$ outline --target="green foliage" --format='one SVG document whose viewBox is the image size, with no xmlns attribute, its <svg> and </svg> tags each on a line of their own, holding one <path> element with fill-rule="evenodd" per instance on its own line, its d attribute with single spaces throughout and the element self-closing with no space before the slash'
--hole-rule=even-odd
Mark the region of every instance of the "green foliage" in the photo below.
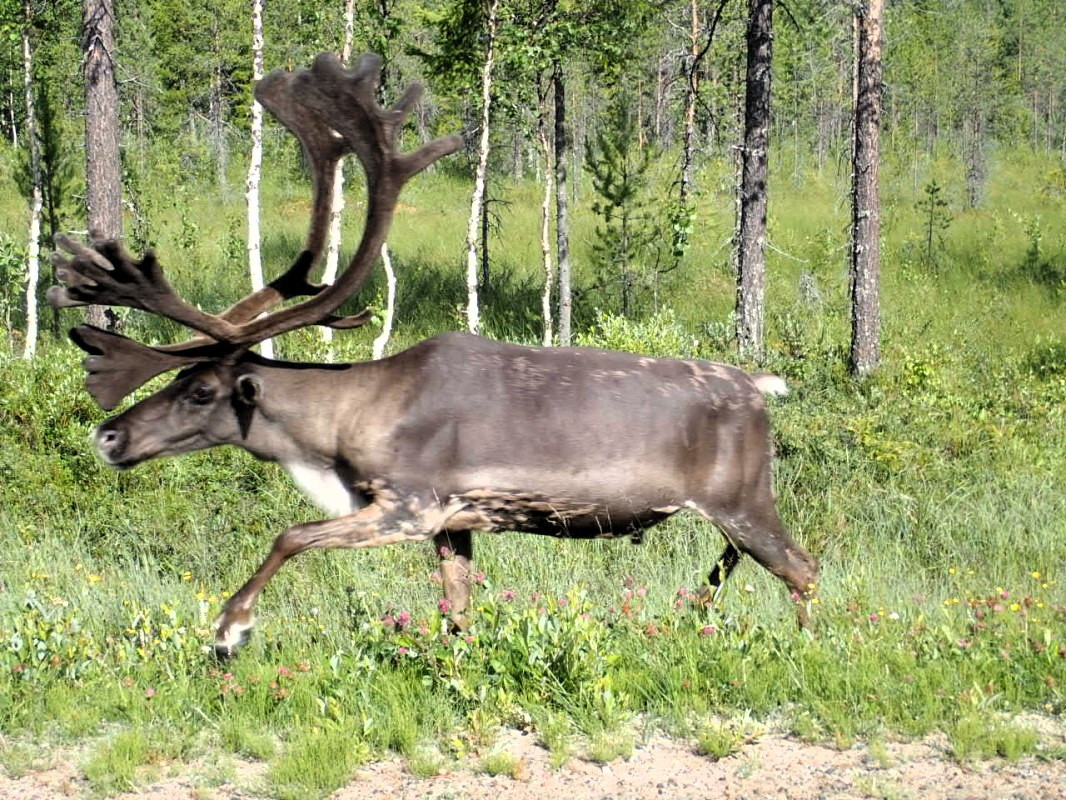
<svg viewBox="0 0 1066 800">
<path fill-rule="evenodd" d="M 334 726 L 327 726 L 321 729 L 316 728 L 296 736 L 291 740 L 282 756 L 272 765 L 268 778 L 278 800 L 298 800 L 323 797 L 349 781 L 356 767 L 366 759 L 366 748 L 361 745 L 356 732 L 338 729 Z"/>
<path fill-rule="evenodd" d="M 596 313 L 595 323 L 589 330 L 579 333 L 577 343 L 582 346 L 597 347 L 661 357 L 680 357 L 693 358 L 699 355 L 699 342 L 685 330 L 672 310 L 664 309 L 643 320 L 632 320 L 623 316 L 600 311 Z"/>
<path fill-rule="evenodd" d="M 653 153 L 640 144 L 630 96 L 622 91 L 612 101 L 607 122 L 586 145 L 587 152 L 585 167 L 591 175 L 593 188 L 598 197 L 590 207 L 603 223 L 596 228 L 597 240 L 593 248 L 598 264 L 599 291 L 612 300 L 617 298 L 623 315 L 631 318 L 643 303 L 646 294 L 656 287 L 658 278 L 658 243 L 661 237 L 657 220 L 652 213 L 648 194 Z"/>
<path fill-rule="evenodd" d="M 3 319 L 5 329 L 10 330 L 12 314 L 19 305 L 18 298 L 23 279 L 25 254 L 12 237 L 0 231 L 0 315 Z"/>
<path fill-rule="evenodd" d="M 998 720 L 990 722 L 987 718 L 977 715 L 968 715 L 959 720 L 949 733 L 949 738 L 953 755 L 960 760 L 984 759 L 1000 757 L 1013 762 L 1024 756 L 1033 754 L 1037 750 L 1038 736 L 1033 729 Z"/>
<path fill-rule="evenodd" d="M 951 224 L 953 217 L 948 208 L 948 202 L 941 196 L 942 188 L 934 179 L 923 188 L 924 197 L 915 204 L 922 217 L 924 233 L 923 261 L 926 266 L 935 269 L 938 265 L 940 254 L 944 247 L 943 233 Z"/>
<path fill-rule="evenodd" d="M 520 760 L 514 755 L 504 750 L 494 750 L 488 754 L 482 759 L 481 766 L 481 771 L 490 776 L 497 776 L 504 775 L 513 777 L 518 770 L 520 765 Z"/>
<path fill-rule="evenodd" d="M 1066 294 L 1066 252 L 1061 251 L 1053 256 L 1046 252 L 1040 216 L 1035 214 L 1024 221 L 1024 230 L 1029 243 L 1021 265 L 1021 273 L 1028 280 L 1047 289 L 1054 297 L 1060 297 Z"/>
<path fill-rule="evenodd" d="M 737 751 L 745 739 L 731 725 L 718 722 L 712 722 L 700 730 L 697 736 L 697 752 L 715 761 L 728 757 Z"/>
</svg>

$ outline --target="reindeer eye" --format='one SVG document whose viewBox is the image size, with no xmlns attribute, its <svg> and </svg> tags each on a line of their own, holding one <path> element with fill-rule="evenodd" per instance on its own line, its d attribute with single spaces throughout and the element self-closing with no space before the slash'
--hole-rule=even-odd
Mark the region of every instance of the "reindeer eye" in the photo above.
<svg viewBox="0 0 1066 800">
<path fill-rule="evenodd" d="M 211 387 L 205 384 L 199 384 L 192 389 L 189 395 L 189 400 L 193 403 L 199 405 L 204 405 L 210 403 L 214 398 L 215 394 L 215 390 Z"/>
</svg>

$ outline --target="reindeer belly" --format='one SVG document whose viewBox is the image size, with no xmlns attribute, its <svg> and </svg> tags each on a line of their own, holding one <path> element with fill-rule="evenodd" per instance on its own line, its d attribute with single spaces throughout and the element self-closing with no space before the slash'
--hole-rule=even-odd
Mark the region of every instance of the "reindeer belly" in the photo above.
<svg viewBox="0 0 1066 800">
<path fill-rule="evenodd" d="M 453 496 L 450 500 L 463 503 L 463 508 L 449 518 L 445 526 L 447 530 L 502 531 L 508 530 L 574 538 L 610 538 L 616 536 L 634 535 L 668 517 L 678 509 L 674 506 L 653 509 L 616 507 L 596 502 L 585 502 L 531 493 L 491 490 L 476 490 Z"/>
</svg>

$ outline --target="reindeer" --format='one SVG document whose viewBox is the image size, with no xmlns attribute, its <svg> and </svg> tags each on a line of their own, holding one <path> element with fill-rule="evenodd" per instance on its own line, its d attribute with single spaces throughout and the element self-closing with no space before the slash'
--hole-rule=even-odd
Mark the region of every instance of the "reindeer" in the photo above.
<svg viewBox="0 0 1066 800">
<path fill-rule="evenodd" d="M 57 277 L 48 298 L 56 308 L 92 304 L 138 308 L 177 322 L 198 334 L 182 344 L 149 347 L 112 332 L 81 324 L 70 332 L 74 342 L 86 352 L 87 389 L 108 412 L 152 377 L 178 368 L 174 382 L 96 428 L 94 443 L 106 464 L 124 470 L 144 461 L 230 443 L 281 466 L 331 518 L 292 526 L 279 535 L 258 570 L 226 603 L 217 622 L 214 652 L 228 659 L 248 640 L 258 596 L 285 561 L 310 548 L 367 548 L 398 542 L 432 540 L 441 558 L 441 575 L 453 625 L 462 629 L 469 606 L 474 533 L 511 530 L 573 538 L 641 537 L 646 529 L 686 508 L 715 523 L 728 543 L 704 590 L 712 601 L 744 552 L 785 582 L 806 625 L 805 600 L 816 586 L 817 563 L 790 535 L 778 517 L 771 488 L 771 452 L 763 393 L 782 390 L 781 379 L 709 362 L 650 358 L 595 349 L 526 347 L 453 332 L 436 336 L 384 360 L 340 365 L 300 364 L 265 359 L 249 348 L 268 338 L 312 324 L 349 330 L 367 322 L 368 312 L 344 318 L 334 314 L 365 280 L 383 244 L 400 191 L 414 174 L 462 145 L 459 136 L 438 139 L 409 154 L 398 152 L 397 135 L 421 90 L 413 85 L 389 111 L 375 102 L 381 60 L 367 55 L 353 71 L 325 53 L 308 69 L 269 73 L 255 88 L 256 98 L 299 138 L 312 170 L 314 204 L 305 248 L 281 277 L 217 315 L 198 310 L 173 291 L 152 251 L 135 260 L 117 241 L 94 238 L 89 245 L 58 236 Z M 368 204 L 362 241 L 344 272 L 331 286 L 314 285 L 307 279 L 323 250 L 337 161 L 353 151 L 366 172 Z M 278 310 L 283 300 L 307 298 Z"/>
</svg>

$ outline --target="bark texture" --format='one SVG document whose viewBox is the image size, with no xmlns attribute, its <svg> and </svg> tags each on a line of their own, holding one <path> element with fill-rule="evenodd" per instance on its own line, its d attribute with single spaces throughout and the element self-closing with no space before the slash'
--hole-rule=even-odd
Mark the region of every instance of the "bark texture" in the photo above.
<svg viewBox="0 0 1066 800">
<path fill-rule="evenodd" d="M 772 66 L 772 17 L 773 3 L 769 0 L 750 0 L 747 33 L 746 91 L 740 205 L 736 315 L 738 347 L 742 356 L 761 360 L 764 353 L 765 252 L 767 230 L 767 180 Z"/>
<path fill-rule="evenodd" d="M 554 268 L 550 242 L 551 220 L 551 204 L 553 185 L 553 179 L 551 171 L 551 147 L 548 136 L 545 110 L 542 101 L 538 122 L 538 139 L 542 152 L 545 166 L 544 181 L 544 192 L 541 213 L 541 250 L 544 273 L 544 286 L 542 294 L 542 315 L 543 325 L 542 344 L 547 347 L 553 344 L 553 328 L 552 297 L 554 286 Z"/>
<path fill-rule="evenodd" d="M 114 0 L 83 0 L 83 43 L 86 101 L 85 141 L 86 145 L 86 196 L 88 225 L 91 235 L 108 238 L 120 238 L 122 234 L 121 169 L 119 142 L 119 105 L 114 63 Z M 87 321 L 100 327 L 108 327 L 109 317 L 100 306 L 89 306 L 86 313 Z"/>
<path fill-rule="evenodd" d="M 855 107 L 852 197 L 852 241 L 850 271 L 851 305 L 851 337 L 850 366 L 854 375 L 867 375 L 877 367 L 880 360 L 880 320 L 879 297 L 880 260 L 879 141 L 882 81 L 883 0 L 867 0 L 857 11 Z"/>
</svg>

